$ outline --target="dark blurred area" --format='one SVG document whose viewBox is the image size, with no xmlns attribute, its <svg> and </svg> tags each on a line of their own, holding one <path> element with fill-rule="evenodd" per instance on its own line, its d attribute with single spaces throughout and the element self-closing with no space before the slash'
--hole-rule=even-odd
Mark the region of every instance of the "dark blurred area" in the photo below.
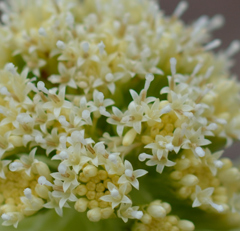
<svg viewBox="0 0 240 231">
<path fill-rule="evenodd" d="M 187 0 L 189 6 L 187 10 L 183 15 L 182 18 L 187 24 L 192 22 L 202 15 L 206 15 L 210 17 L 215 16 L 213 15 L 219 14 L 223 15 L 225 19 L 225 23 L 223 27 L 216 31 L 214 31 L 213 37 L 221 39 L 222 43 L 220 49 L 226 49 L 232 41 L 237 39 L 240 40 L 240 0 Z M 158 0 L 160 4 L 160 8 L 164 11 L 166 15 L 171 15 L 178 4 L 181 0 Z M 236 143 L 225 151 L 224 155 L 235 159 L 240 157 L 240 142 Z M 232 69 L 232 73 L 237 75 L 240 81 L 240 52 L 234 57 L 235 61 L 235 65 Z"/>
</svg>

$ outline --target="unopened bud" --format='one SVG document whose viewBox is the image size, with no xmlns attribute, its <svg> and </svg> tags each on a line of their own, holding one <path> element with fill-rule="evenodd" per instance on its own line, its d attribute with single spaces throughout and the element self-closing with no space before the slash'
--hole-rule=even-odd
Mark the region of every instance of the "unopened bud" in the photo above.
<svg viewBox="0 0 240 231">
<path fill-rule="evenodd" d="M 146 213 L 142 216 L 141 221 L 142 223 L 146 224 L 150 224 L 152 222 L 152 218 L 149 214 Z"/>
<path fill-rule="evenodd" d="M 188 174 L 186 175 L 182 178 L 180 182 L 185 186 L 192 186 L 196 185 L 199 181 L 198 177 L 192 174 Z"/>
<path fill-rule="evenodd" d="M 135 130 L 133 128 L 131 129 L 124 135 L 123 140 L 122 142 L 123 146 L 128 146 L 132 144 L 137 134 Z"/>
<path fill-rule="evenodd" d="M 108 208 L 101 209 L 101 218 L 104 219 L 108 219 L 113 213 L 113 209 L 110 207 L 106 207 Z"/>
<path fill-rule="evenodd" d="M 95 177 L 97 175 L 98 171 L 96 167 L 92 165 L 87 165 L 83 170 L 84 175 L 87 177 Z"/>
<path fill-rule="evenodd" d="M 94 222 L 98 222 L 101 218 L 101 209 L 99 208 L 96 208 L 92 209 L 87 212 L 87 216 L 90 221 Z"/>
<path fill-rule="evenodd" d="M 166 216 L 166 211 L 162 206 L 158 205 L 150 205 L 147 209 L 147 211 L 152 217 L 157 218 L 162 218 Z"/>
<path fill-rule="evenodd" d="M 181 230 L 188 231 L 193 231 L 195 228 L 194 224 L 191 222 L 187 220 L 181 220 L 178 222 L 178 226 Z"/>
</svg>

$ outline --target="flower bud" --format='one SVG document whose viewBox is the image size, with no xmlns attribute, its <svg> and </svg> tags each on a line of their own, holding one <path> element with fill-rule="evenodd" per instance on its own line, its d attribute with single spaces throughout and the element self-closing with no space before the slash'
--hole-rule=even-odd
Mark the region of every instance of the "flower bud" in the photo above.
<svg viewBox="0 0 240 231">
<path fill-rule="evenodd" d="M 92 209 L 87 212 L 87 216 L 90 221 L 94 222 L 98 222 L 101 218 L 101 209 L 99 208 L 96 208 Z"/>
<path fill-rule="evenodd" d="M 87 208 L 88 204 L 88 200 L 85 198 L 81 198 L 77 200 L 74 206 L 75 210 L 77 210 L 79 212 L 85 212 Z"/>
<path fill-rule="evenodd" d="M 137 133 L 136 132 L 134 129 L 131 129 L 124 135 L 123 140 L 122 142 L 123 146 L 128 146 L 132 144 L 135 138 Z"/>
<path fill-rule="evenodd" d="M 34 167 L 33 169 L 34 173 L 38 173 L 36 174 L 43 176 L 48 180 L 51 180 L 50 171 L 47 165 L 44 163 L 40 161 L 36 163 L 34 163 Z"/>
<path fill-rule="evenodd" d="M 145 213 L 145 215 L 144 213 L 141 219 L 142 223 L 146 224 L 150 224 L 152 222 L 152 218 L 149 214 Z"/>
<path fill-rule="evenodd" d="M 101 209 L 101 218 L 104 219 L 108 219 L 113 213 L 113 209 L 110 207 L 105 208 Z"/>
<path fill-rule="evenodd" d="M 88 191 L 86 186 L 82 184 L 83 185 L 79 185 L 75 190 L 76 192 L 79 196 L 83 196 L 86 195 L 87 191 Z"/>
<path fill-rule="evenodd" d="M 194 224 L 191 222 L 187 220 L 181 220 L 178 222 L 178 226 L 181 230 L 188 231 L 193 231 L 195 228 Z"/>
<path fill-rule="evenodd" d="M 48 194 L 49 190 L 48 187 L 47 187 L 44 185 L 37 184 L 35 187 L 35 190 L 36 192 L 40 197 L 44 199 L 48 199 Z"/>
<path fill-rule="evenodd" d="M 95 177 L 97 175 L 98 171 L 96 167 L 92 165 L 87 165 L 83 170 L 84 175 L 87 177 Z"/>
<path fill-rule="evenodd" d="M 166 211 L 162 206 L 158 205 L 150 205 L 147 209 L 147 211 L 152 217 L 157 218 L 162 218 L 166 216 Z"/>
<path fill-rule="evenodd" d="M 199 179 L 197 178 L 198 177 L 192 174 L 188 174 L 186 175 L 182 178 L 180 182 L 185 186 L 192 186 L 196 185 L 199 181 Z"/>
</svg>

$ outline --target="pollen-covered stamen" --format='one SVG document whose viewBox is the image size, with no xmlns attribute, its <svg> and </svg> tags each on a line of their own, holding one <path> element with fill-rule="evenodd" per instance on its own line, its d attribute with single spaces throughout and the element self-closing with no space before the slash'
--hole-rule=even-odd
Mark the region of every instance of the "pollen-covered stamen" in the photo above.
<svg viewBox="0 0 240 231">
<path fill-rule="evenodd" d="M 48 95 L 51 100 L 56 104 L 60 103 L 61 101 L 61 99 L 55 94 L 53 94 L 49 93 Z"/>
<path fill-rule="evenodd" d="M 181 1 L 177 6 L 173 13 L 173 17 L 180 18 L 187 9 L 188 7 L 188 3 L 185 1 Z"/>
<path fill-rule="evenodd" d="M 93 154 L 95 154 L 95 151 L 89 143 L 87 146 L 86 144 L 86 148 Z"/>
<path fill-rule="evenodd" d="M 25 190 L 24 188 L 24 195 L 25 195 L 27 199 L 31 200 L 32 198 L 32 192 L 30 188 L 26 188 Z"/>
<path fill-rule="evenodd" d="M 221 44 L 221 40 L 220 39 L 216 39 L 212 41 L 203 47 L 204 50 L 207 51 L 214 49 L 220 46 Z"/>
</svg>

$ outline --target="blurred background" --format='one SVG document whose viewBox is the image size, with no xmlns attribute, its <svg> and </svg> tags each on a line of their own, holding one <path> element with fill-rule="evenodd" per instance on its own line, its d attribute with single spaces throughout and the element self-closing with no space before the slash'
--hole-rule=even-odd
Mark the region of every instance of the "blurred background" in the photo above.
<svg viewBox="0 0 240 231">
<path fill-rule="evenodd" d="M 192 22 L 202 15 L 206 15 L 211 17 L 217 14 L 223 15 L 225 19 L 225 24 L 221 29 L 214 31 L 214 38 L 218 38 L 222 40 L 222 44 L 220 48 L 221 49 L 227 48 L 232 41 L 237 39 L 240 40 L 240 0 L 187 0 L 189 6 L 187 10 L 182 17 L 183 21 L 187 23 L 191 23 Z M 165 13 L 167 15 L 171 15 L 178 4 L 181 0 L 158 0 L 160 7 Z M 236 159 L 238 156 L 240 159 L 240 143 L 235 143 L 232 147 L 228 148 L 224 154 L 230 157 Z M 234 57 L 236 61 L 235 65 L 232 69 L 232 73 L 237 75 L 240 81 L 240 52 Z"/>
</svg>

